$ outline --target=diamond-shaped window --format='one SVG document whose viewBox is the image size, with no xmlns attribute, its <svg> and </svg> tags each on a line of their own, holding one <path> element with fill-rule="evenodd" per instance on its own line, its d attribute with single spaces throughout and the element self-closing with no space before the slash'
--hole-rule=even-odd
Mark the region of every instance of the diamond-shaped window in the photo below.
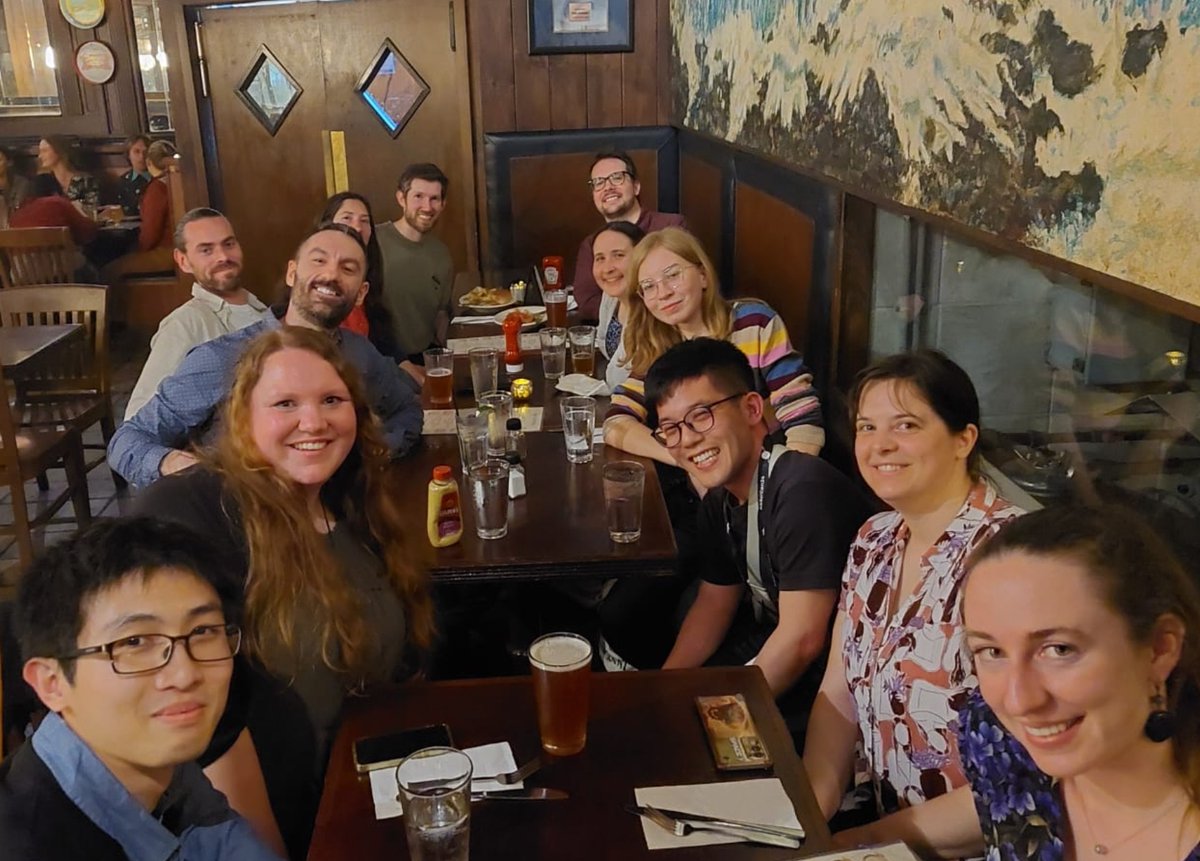
<svg viewBox="0 0 1200 861">
<path fill-rule="evenodd" d="M 385 39 L 382 45 L 355 88 L 359 95 L 393 137 L 397 136 L 429 93 L 431 89 L 390 39 Z"/>
<path fill-rule="evenodd" d="M 244 77 L 237 91 L 238 95 L 268 132 L 274 136 L 303 92 L 302 88 L 267 47 L 262 44 L 259 54 Z"/>
</svg>

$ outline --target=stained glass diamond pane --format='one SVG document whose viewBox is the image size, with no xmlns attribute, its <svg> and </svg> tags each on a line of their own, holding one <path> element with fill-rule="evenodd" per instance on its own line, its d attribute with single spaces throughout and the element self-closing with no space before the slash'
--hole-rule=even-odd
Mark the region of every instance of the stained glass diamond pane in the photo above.
<svg viewBox="0 0 1200 861">
<path fill-rule="evenodd" d="M 360 81 L 357 90 L 364 101 L 393 137 L 397 136 L 422 102 L 430 92 L 430 88 L 390 39 L 386 39 Z"/>
<path fill-rule="evenodd" d="M 299 85 L 264 44 L 260 49 L 260 53 L 245 76 L 238 90 L 238 95 L 271 135 L 276 133 L 303 91 Z"/>
</svg>

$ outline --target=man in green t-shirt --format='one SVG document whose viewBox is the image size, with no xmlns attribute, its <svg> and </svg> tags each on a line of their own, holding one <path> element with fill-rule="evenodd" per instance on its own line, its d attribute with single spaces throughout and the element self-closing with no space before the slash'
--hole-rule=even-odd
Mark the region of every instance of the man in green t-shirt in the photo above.
<svg viewBox="0 0 1200 861">
<path fill-rule="evenodd" d="M 422 352 L 431 346 L 444 344 L 451 315 L 451 298 L 454 276 L 454 264 L 447 246 L 431 233 L 443 212 L 449 180 L 440 168 L 430 162 L 408 165 L 399 178 L 396 198 L 401 210 L 401 218 L 375 226 L 383 263 L 383 297 L 391 313 L 401 366 L 422 381 L 423 373 L 419 367 Z"/>
</svg>

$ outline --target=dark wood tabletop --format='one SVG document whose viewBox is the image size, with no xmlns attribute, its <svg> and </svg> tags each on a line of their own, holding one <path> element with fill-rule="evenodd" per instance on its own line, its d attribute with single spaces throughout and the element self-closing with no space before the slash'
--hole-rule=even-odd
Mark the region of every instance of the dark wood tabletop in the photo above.
<svg viewBox="0 0 1200 861">
<path fill-rule="evenodd" d="M 525 785 L 558 788 L 570 793 L 568 800 L 540 802 L 483 802 L 472 806 L 470 857 L 475 861 L 628 859 L 666 857 L 678 861 L 713 859 L 780 861 L 828 850 L 830 837 L 783 721 L 758 667 L 732 667 L 688 670 L 593 674 L 587 747 L 580 755 L 550 760 Z M 353 740 L 433 723 L 447 723 L 459 748 L 509 740 L 518 764 L 540 752 L 533 695 L 529 677 L 412 684 L 390 695 L 347 701 L 347 711 L 331 754 L 308 861 L 408 859 L 402 818 L 376 820 L 368 777 L 356 775 L 352 760 Z M 635 787 L 735 781 L 766 776 L 779 777 L 809 837 L 799 851 L 738 844 L 676 849 L 665 855 L 648 851 L 639 819 L 622 809 L 635 801 Z M 694 702 L 695 696 L 742 693 L 775 764 L 771 771 L 720 773 L 715 769 Z"/>
<path fill-rule="evenodd" d="M 27 326 L 0 326 L 0 364 L 6 370 L 19 368 L 48 349 L 82 335 L 82 325 L 73 323 L 72 324 Z"/>
</svg>

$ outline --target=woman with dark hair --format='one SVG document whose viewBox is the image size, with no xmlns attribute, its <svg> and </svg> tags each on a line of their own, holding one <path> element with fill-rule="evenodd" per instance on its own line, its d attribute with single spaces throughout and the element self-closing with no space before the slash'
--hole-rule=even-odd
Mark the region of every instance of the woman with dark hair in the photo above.
<svg viewBox="0 0 1200 861">
<path fill-rule="evenodd" d="M 77 169 L 74 162 L 73 146 L 66 137 L 58 135 L 49 135 L 40 139 L 38 147 L 38 161 L 42 172 L 51 174 L 56 180 L 63 195 L 85 214 L 90 215 L 99 204 L 100 188 L 96 178 Z"/>
<path fill-rule="evenodd" d="M 599 321 L 597 329 L 601 351 L 608 361 L 606 381 L 611 390 L 628 378 L 630 371 L 625 355 L 622 336 L 624 325 L 628 318 L 631 288 L 627 267 L 635 246 L 645 237 L 645 232 L 635 224 L 619 220 L 608 223 L 598 231 L 593 240 L 593 277 L 603 293 L 599 308 Z"/>
<path fill-rule="evenodd" d="M 861 528 L 849 554 L 827 668 L 811 715 L 805 743 L 805 762 L 820 809 L 829 818 L 838 810 L 850 779 L 869 788 L 879 815 L 918 805 L 966 784 L 956 750 L 956 716 L 975 680 L 960 655 L 963 633 L 958 601 L 968 553 L 1021 510 L 1002 499 L 981 475 L 977 445 L 980 423 L 978 398 L 969 376 L 939 351 L 924 350 L 882 359 L 859 373 L 849 397 L 857 464 L 869 488 L 894 510 L 874 516 Z"/>
<path fill-rule="evenodd" d="M 372 684 L 399 681 L 414 670 L 414 658 L 433 638 L 433 613 L 427 574 L 420 562 L 422 550 L 408 542 L 399 499 L 387 482 L 389 453 L 358 376 L 326 333 L 284 326 L 257 337 L 239 361 L 223 411 L 216 446 L 196 467 L 155 482 L 137 500 L 138 511 L 191 526 L 228 552 L 228 569 L 243 588 L 248 664 L 236 673 L 229 706 L 204 762 L 213 784 L 278 847 L 280 831 L 292 858 L 304 856 L 320 794 L 326 762 L 345 696 Z"/>
<path fill-rule="evenodd" d="M 18 172 L 8 151 L 0 149 L 0 205 L 3 209 L 1 214 L 4 222 L 2 226 L 7 227 L 9 216 L 18 209 L 29 198 L 31 191 L 31 182 L 27 177 Z"/>
<path fill-rule="evenodd" d="M 367 247 L 367 288 L 360 297 L 360 302 L 341 325 L 369 338 L 381 354 L 394 358 L 399 358 L 392 330 L 391 315 L 384 302 L 382 257 L 374 230 L 373 214 L 368 200 L 361 194 L 347 191 L 333 195 L 326 202 L 316 223 L 344 223 L 358 231 Z"/>
</svg>

